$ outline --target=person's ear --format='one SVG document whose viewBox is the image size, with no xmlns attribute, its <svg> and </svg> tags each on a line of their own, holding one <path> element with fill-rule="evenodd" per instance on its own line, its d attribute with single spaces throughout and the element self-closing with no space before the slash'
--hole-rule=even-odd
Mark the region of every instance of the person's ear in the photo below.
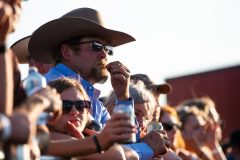
<svg viewBox="0 0 240 160">
<path fill-rule="evenodd" d="M 69 46 L 70 45 L 64 44 L 61 46 L 61 52 L 63 59 L 67 61 L 71 60 L 72 54 L 71 50 Z"/>
</svg>

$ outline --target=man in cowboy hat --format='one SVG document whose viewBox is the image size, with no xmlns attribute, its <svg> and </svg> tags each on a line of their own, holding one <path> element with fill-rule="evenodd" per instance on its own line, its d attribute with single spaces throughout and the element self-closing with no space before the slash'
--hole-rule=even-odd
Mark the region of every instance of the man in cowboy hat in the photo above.
<svg viewBox="0 0 240 160">
<path fill-rule="evenodd" d="M 38 28 L 32 35 L 29 42 L 29 51 L 32 58 L 43 63 L 56 63 L 55 67 L 51 68 L 49 72 L 45 75 L 48 82 L 55 80 L 61 77 L 69 77 L 77 79 L 81 82 L 89 96 L 93 105 L 92 110 L 92 117 L 103 126 L 110 117 L 110 116 L 106 109 L 99 100 L 100 91 L 94 88 L 93 84 L 100 83 L 104 83 L 107 79 L 110 72 L 111 83 L 117 98 L 116 104 L 128 104 L 133 106 L 133 100 L 129 94 L 130 72 L 128 68 L 118 61 L 108 63 L 107 58 L 113 54 L 113 48 L 136 40 L 133 37 L 125 33 L 105 28 L 104 26 L 99 12 L 93 9 L 87 8 L 80 8 L 69 12 L 58 19 L 56 19 L 46 23 Z M 128 146 L 134 149 L 139 155 L 140 159 L 149 159 L 160 154 L 166 153 L 169 141 L 165 133 L 152 132 L 144 138 L 142 143 L 132 144 Z"/>
</svg>

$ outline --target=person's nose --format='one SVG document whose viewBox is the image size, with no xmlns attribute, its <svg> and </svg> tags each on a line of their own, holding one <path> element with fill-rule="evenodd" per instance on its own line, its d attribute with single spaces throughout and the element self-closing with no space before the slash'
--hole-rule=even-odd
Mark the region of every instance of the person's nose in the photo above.
<svg viewBox="0 0 240 160">
<path fill-rule="evenodd" d="M 71 110 L 70 113 L 72 115 L 79 115 L 79 111 L 76 109 L 75 105 L 73 105 Z"/>
<path fill-rule="evenodd" d="M 106 49 L 102 49 L 98 54 L 98 57 L 102 59 L 107 57 L 107 51 L 104 50 Z"/>
</svg>

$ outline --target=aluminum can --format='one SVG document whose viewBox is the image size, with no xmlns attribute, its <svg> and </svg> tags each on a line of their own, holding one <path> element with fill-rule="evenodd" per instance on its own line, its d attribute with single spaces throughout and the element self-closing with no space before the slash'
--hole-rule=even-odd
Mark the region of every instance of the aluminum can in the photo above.
<svg viewBox="0 0 240 160">
<path fill-rule="evenodd" d="M 135 125 L 135 114 L 133 108 L 133 106 L 132 105 L 124 104 L 119 104 L 115 106 L 113 112 L 123 113 L 127 114 L 130 118 L 130 123 L 133 125 Z M 136 134 L 134 133 L 132 133 L 131 138 L 124 142 L 123 142 L 124 144 L 135 143 L 136 141 Z"/>
<path fill-rule="evenodd" d="M 155 130 L 163 130 L 163 127 L 161 122 L 157 122 L 154 121 L 150 122 L 149 122 L 147 126 L 147 133 L 148 133 Z"/>
</svg>

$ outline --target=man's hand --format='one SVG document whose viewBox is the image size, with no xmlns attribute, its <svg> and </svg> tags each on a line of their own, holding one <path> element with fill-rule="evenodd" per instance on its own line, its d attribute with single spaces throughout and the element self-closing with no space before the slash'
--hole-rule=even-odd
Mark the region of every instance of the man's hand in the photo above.
<svg viewBox="0 0 240 160">
<path fill-rule="evenodd" d="M 105 150 L 106 150 L 110 147 L 116 142 L 118 143 L 122 143 L 131 138 L 132 134 L 136 134 L 136 127 L 132 125 L 131 124 L 129 121 L 130 120 L 129 116 L 123 113 L 113 113 L 111 119 L 108 120 L 105 126 L 101 132 L 97 135 L 102 149 Z"/>
<path fill-rule="evenodd" d="M 141 141 L 144 142 L 149 145 L 149 146 L 154 152 L 154 157 L 156 157 L 156 156 L 165 154 L 170 146 L 169 138 L 167 136 L 166 132 L 161 130 L 157 130 L 159 131 L 152 131 L 142 138 Z"/>
<path fill-rule="evenodd" d="M 16 27 L 16 23 L 18 20 L 20 16 L 21 11 L 21 7 L 20 2 L 19 0 L 1 0 L 0 3 L 0 43 L 5 44 L 7 37 L 8 33 L 10 33 L 14 31 Z"/>
<path fill-rule="evenodd" d="M 20 106 L 15 109 L 15 113 L 19 113 L 24 114 L 28 117 L 31 122 L 35 121 L 35 125 L 39 116 L 43 111 L 48 112 L 49 112 L 51 116 L 50 120 L 52 124 L 53 123 L 61 116 L 62 112 L 62 102 L 60 96 L 56 91 L 57 90 L 49 87 L 45 88 L 44 88 L 30 96 L 24 102 L 20 104 Z"/>
<path fill-rule="evenodd" d="M 120 62 L 118 61 L 114 61 L 116 62 L 112 62 L 107 65 L 107 68 L 111 76 L 111 83 L 114 90 L 116 94 L 118 100 L 127 100 L 129 97 L 129 89 L 130 77 L 130 73 L 129 69 Z"/>
<path fill-rule="evenodd" d="M 53 122 L 57 120 L 62 114 L 62 101 L 60 97 L 60 94 L 57 93 L 56 89 L 49 87 L 43 89 L 36 93 L 39 94 L 44 97 L 46 102 L 44 106 L 42 107 L 44 107 L 44 111 L 48 112 L 53 114 L 51 118 L 51 122 Z"/>
</svg>

